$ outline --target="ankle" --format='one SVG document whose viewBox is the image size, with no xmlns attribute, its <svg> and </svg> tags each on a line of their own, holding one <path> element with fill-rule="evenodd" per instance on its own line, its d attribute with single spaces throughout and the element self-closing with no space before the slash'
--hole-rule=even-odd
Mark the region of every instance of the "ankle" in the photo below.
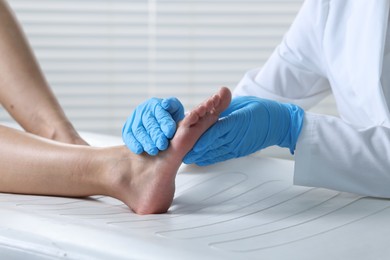
<svg viewBox="0 0 390 260">
<path fill-rule="evenodd" d="M 86 147 L 84 148 L 92 151 L 87 156 L 82 159 L 86 161 L 84 164 L 84 169 L 82 169 L 84 182 L 85 182 L 87 186 L 92 188 L 95 192 L 93 193 L 96 195 L 104 195 L 111 196 L 110 194 L 111 186 L 109 182 L 109 177 L 106 168 L 109 167 L 107 163 L 106 152 L 105 153 L 106 148 Z"/>
<path fill-rule="evenodd" d="M 111 147 L 109 148 L 102 148 L 98 157 L 99 165 L 100 165 L 99 172 L 99 176 L 101 176 L 100 184 L 105 193 L 102 195 L 106 195 L 122 200 L 126 191 L 128 190 L 130 181 L 130 175 L 127 173 L 132 171 L 131 164 L 125 162 L 129 160 L 128 156 L 129 152 L 122 147 Z"/>
</svg>

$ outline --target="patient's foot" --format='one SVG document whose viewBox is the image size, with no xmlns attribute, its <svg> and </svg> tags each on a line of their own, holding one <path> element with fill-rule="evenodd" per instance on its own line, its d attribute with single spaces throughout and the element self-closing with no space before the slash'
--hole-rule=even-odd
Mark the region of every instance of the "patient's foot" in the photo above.
<svg viewBox="0 0 390 260">
<path fill-rule="evenodd" d="M 203 133 L 213 124 L 217 121 L 220 113 L 227 108 L 231 100 L 231 94 L 229 89 L 225 88 L 221 88 L 219 92 L 211 97 L 189 113 L 179 124 L 175 135 L 166 151 L 160 152 L 158 156 L 150 156 L 146 154 L 138 155 L 132 153 L 125 147 L 110 148 L 112 166 L 109 170 L 110 174 L 108 177 L 111 181 L 112 185 L 107 195 L 115 197 L 123 201 L 134 211 L 139 214 L 165 213 L 171 205 L 173 199 L 175 188 L 175 177 L 184 157 Z M 119 153 L 121 154 L 120 159 L 114 155 Z"/>
</svg>

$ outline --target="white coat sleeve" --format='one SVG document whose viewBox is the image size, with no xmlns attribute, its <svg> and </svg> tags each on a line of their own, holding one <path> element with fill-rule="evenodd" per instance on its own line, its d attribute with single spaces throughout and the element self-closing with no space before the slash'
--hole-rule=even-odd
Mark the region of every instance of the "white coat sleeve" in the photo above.
<svg viewBox="0 0 390 260">
<path fill-rule="evenodd" d="M 322 51 L 322 39 L 327 16 L 327 5 L 320 0 L 306 0 L 289 30 L 283 39 L 282 43 L 277 47 L 263 67 L 247 72 L 234 90 L 233 96 L 256 96 L 269 99 L 297 104 L 303 108 L 307 109 L 314 105 L 330 93 L 330 88 L 327 79 L 323 76 L 324 74 Z"/>
<path fill-rule="evenodd" d="M 357 128 L 336 117 L 306 113 L 301 134 L 298 140 L 295 152 L 295 164 L 294 183 L 299 185 L 321 187 L 342 191 L 346 191 L 368 196 L 381 197 L 390 198 L 390 128 L 379 126 L 375 126 L 367 128 Z"/>
</svg>

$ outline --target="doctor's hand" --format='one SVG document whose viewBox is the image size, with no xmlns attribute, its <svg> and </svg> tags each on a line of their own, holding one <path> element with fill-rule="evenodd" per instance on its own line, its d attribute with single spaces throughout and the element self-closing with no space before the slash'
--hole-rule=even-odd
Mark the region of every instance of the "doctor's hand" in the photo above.
<svg viewBox="0 0 390 260">
<path fill-rule="evenodd" d="M 187 164 L 194 163 L 198 165 L 203 166 L 230 159 L 245 156 L 272 145 L 278 145 L 282 147 L 288 147 L 293 154 L 302 125 L 304 113 L 302 109 L 296 105 L 276 102 L 255 97 L 244 96 L 233 99 L 229 107 L 221 114 L 221 118 L 209 129 L 205 132 L 192 149 L 185 157 L 183 161 Z"/>
<path fill-rule="evenodd" d="M 184 118 L 184 108 L 180 101 L 176 98 L 172 97 L 166 99 L 152 98 L 139 105 L 127 120 L 122 130 L 122 137 L 124 142 L 129 149 L 136 154 L 140 154 L 145 151 L 150 155 L 157 155 L 159 151 L 167 149 L 170 140 L 174 135 L 176 131 L 176 124 Z"/>
</svg>

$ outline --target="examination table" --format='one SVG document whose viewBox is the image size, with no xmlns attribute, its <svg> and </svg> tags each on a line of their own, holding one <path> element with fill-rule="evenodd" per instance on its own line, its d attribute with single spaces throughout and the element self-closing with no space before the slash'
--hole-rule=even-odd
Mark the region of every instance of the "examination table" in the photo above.
<svg viewBox="0 0 390 260">
<path fill-rule="evenodd" d="M 229 161 L 208 167 L 182 166 L 177 177 L 177 188 L 173 204 L 167 214 L 139 216 L 133 213 L 121 202 L 110 197 L 98 196 L 82 199 L 56 197 L 0 194 L 0 259 L 196 259 L 327 259 L 390 259 L 390 200 L 370 198 L 325 189 L 296 186 L 292 185 L 294 162 L 255 155 Z M 102 146 L 122 143 L 119 138 L 84 132 L 83 137 L 93 145 Z"/>
</svg>

